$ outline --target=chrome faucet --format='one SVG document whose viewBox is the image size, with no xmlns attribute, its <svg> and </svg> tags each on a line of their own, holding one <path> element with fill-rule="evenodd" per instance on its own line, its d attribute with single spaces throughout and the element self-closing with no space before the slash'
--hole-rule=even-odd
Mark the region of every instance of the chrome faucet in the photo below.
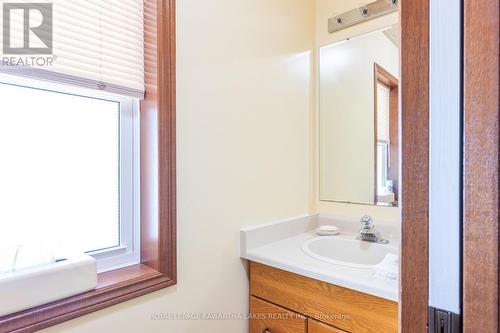
<svg viewBox="0 0 500 333">
<path fill-rule="evenodd" d="M 389 241 L 385 239 L 382 238 L 379 231 L 375 229 L 374 222 L 372 217 L 367 215 L 365 215 L 361 218 L 360 222 L 362 226 L 358 239 L 369 242 L 376 243 L 385 244 L 389 243 Z"/>
</svg>

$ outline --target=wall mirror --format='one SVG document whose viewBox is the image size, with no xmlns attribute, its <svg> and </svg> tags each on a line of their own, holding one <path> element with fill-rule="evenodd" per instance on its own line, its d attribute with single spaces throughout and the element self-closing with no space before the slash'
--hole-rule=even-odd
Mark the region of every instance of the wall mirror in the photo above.
<svg viewBox="0 0 500 333">
<path fill-rule="evenodd" d="M 399 82 L 399 53 L 400 35 L 399 24 L 323 47 L 319 51 L 320 62 L 319 82 L 320 90 L 319 104 L 320 156 L 320 200 L 386 206 L 398 206 L 398 193 L 400 181 L 399 164 L 400 157 L 398 88 Z"/>
</svg>

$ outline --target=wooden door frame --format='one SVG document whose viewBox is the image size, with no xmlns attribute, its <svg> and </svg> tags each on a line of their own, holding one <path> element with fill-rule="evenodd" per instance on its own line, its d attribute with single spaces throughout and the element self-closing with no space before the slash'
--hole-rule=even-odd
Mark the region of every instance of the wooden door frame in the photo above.
<svg viewBox="0 0 500 333">
<path fill-rule="evenodd" d="M 464 91 L 463 222 L 463 332 L 499 332 L 499 327 L 499 214 L 499 147 L 500 133 L 499 118 L 499 0 L 464 0 Z M 428 282 L 429 177 L 429 0 L 401 1 L 401 28 L 402 34 L 401 59 L 402 145 L 402 210 L 401 287 L 399 319 L 400 332 L 427 332 L 428 314 Z"/>
<path fill-rule="evenodd" d="M 499 185 L 499 31 L 499 0 L 464 0 L 464 160 L 463 249 L 463 332 L 499 332 L 498 288 L 499 276 L 498 270 L 499 242 Z"/>
<path fill-rule="evenodd" d="M 401 205 L 402 209 L 401 244 L 399 322 L 399 331 L 404 333 L 427 332 L 428 312 L 428 289 L 429 284 L 428 265 L 429 241 L 428 237 L 429 223 L 429 35 L 430 11 L 429 0 L 409 0 L 400 2 L 401 42 L 401 66 L 400 89 L 401 93 L 402 159 L 402 168 Z"/>
</svg>

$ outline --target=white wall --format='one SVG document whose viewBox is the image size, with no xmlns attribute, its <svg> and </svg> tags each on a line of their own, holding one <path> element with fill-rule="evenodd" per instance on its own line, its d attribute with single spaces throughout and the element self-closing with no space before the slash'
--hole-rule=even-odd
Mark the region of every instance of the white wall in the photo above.
<svg viewBox="0 0 500 333">
<path fill-rule="evenodd" d="M 178 20 L 178 254 L 178 285 L 86 316 L 46 330 L 46 332 L 84 333 L 93 332 L 161 332 L 194 333 L 247 332 L 247 322 L 242 320 L 212 321 L 151 321 L 151 313 L 188 313 L 209 312 L 243 313 L 247 311 L 248 289 L 245 265 L 238 257 L 239 230 L 242 226 L 280 219 L 309 212 L 311 201 L 310 179 L 311 133 L 311 83 L 312 51 L 314 47 L 314 2 L 307 0 L 182 0 L 177 2 Z"/>
<path fill-rule="evenodd" d="M 328 18 L 332 17 L 360 6 L 360 2 L 349 0 L 316 0 L 316 46 L 319 47 L 357 36 L 398 23 L 400 14 L 396 12 L 347 28 L 331 34 L 328 31 Z M 314 203 L 314 209 L 318 212 L 327 215 L 344 216 L 350 218 L 359 218 L 364 214 L 368 214 L 374 217 L 375 221 L 396 222 L 400 220 L 400 209 L 391 207 L 382 207 L 370 205 L 348 204 L 335 202 L 319 201 L 319 144 L 315 144 L 313 151 L 313 176 L 315 188 L 312 190 Z M 314 140 L 318 140 L 319 135 L 318 131 L 319 127 L 318 117 L 319 113 L 319 103 L 317 103 L 314 119 L 316 125 L 314 129 L 315 135 Z"/>
</svg>

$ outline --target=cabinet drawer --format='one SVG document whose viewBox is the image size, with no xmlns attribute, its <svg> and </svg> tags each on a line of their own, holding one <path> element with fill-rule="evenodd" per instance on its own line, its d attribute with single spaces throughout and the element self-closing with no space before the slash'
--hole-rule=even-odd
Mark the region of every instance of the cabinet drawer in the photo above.
<svg viewBox="0 0 500 333">
<path fill-rule="evenodd" d="M 308 333 L 345 333 L 347 332 L 336 328 L 322 323 L 311 319 L 308 319 Z"/>
<path fill-rule="evenodd" d="M 252 296 L 250 299 L 250 333 L 306 333 L 307 321 L 305 317 L 301 315 L 262 300 Z"/>
</svg>

